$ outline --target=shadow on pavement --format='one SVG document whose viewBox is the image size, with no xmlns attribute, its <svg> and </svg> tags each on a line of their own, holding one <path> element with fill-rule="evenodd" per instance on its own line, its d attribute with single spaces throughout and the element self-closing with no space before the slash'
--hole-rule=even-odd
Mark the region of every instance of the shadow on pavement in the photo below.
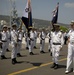
<svg viewBox="0 0 74 75">
<path fill-rule="evenodd" d="M 59 65 L 59 68 L 66 68 L 66 65 Z"/>
<path fill-rule="evenodd" d="M 39 66 L 43 63 L 29 63 L 32 64 L 34 66 Z"/>
</svg>

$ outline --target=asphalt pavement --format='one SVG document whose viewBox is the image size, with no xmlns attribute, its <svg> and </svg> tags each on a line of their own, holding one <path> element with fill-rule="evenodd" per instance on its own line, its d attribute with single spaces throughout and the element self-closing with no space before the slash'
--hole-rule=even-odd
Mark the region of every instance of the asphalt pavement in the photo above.
<svg viewBox="0 0 74 75">
<path fill-rule="evenodd" d="M 21 53 L 22 57 L 17 57 L 17 59 L 18 63 L 14 65 L 12 65 L 11 60 L 11 49 L 10 47 L 10 52 L 6 52 L 6 55 L 4 55 L 8 58 L 6 59 L 1 60 L 0 58 L 0 75 L 66 75 L 65 72 L 66 68 L 66 64 L 67 50 L 67 45 L 64 45 L 61 51 L 60 50 L 59 63 L 59 68 L 55 70 L 55 69 L 50 68 L 53 63 L 52 60 L 52 56 L 50 56 L 50 52 L 48 50 L 48 45 L 46 42 L 45 47 L 45 51 L 44 49 L 45 53 L 43 54 L 41 54 L 39 48 L 40 44 L 37 44 L 37 49 L 35 49 L 33 50 L 34 54 L 35 55 L 29 55 L 29 51 L 25 49 L 25 44 L 22 45 Z M 73 75 L 73 72 L 72 72 L 67 75 Z"/>
</svg>

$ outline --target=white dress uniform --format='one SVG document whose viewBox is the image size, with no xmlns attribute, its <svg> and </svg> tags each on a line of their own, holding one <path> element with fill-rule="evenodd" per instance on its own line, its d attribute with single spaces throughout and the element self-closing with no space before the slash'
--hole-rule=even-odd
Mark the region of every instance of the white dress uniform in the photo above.
<svg viewBox="0 0 74 75">
<path fill-rule="evenodd" d="M 34 33 L 31 29 L 30 33 L 29 42 L 29 52 L 32 52 L 34 45 L 34 36 L 35 38 Z"/>
<path fill-rule="evenodd" d="M 34 42 L 34 48 L 36 48 L 37 37 L 38 35 L 37 31 L 34 31 L 34 37 L 35 35 Z"/>
<path fill-rule="evenodd" d="M 12 48 L 11 57 L 12 59 L 16 58 L 17 54 L 17 35 L 18 37 L 17 31 L 13 30 L 11 32 L 11 42 Z"/>
<path fill-rule="evenodd" d="M 51 35 L 52 41 L 52 59 L 55 64 L 58 64 L 58 58 L 60 50 L 63 45 L 64 42 L 63 37 L 61 32 L 59 31 L 57 32 L 55 31 L 51 33 L 52 37 Z"/>
<path fill-rule="evenodd" d="M 22 40 L 23 36 L 22 30 L 20 33 L 18 30 L 18 40 L 17 44 L 18 42 L 17 49 L 17 53 L 19 56 L 21 48 L 22 44 Z"/>
<path fill-rule="evenodd" d="M 28 49 L 29 45 L 29 41 L 28 32 L 24 33 L 24 34 L 26 45 L 26 49 Z"/>
<path fill-rule="evenodd" d="M 73 69 L 73 73 L 74 71 L 74 30 L 70 30 L 68 34 L 68 36 L 70 39 L 69 38 L 68 49 L 67 62 L 66 73 L 70 71 L 72 67 Z M 72 63 L 73 63 L 73 64 L 72 65 Z"/>
<path fill-rule="evenodd" d="M 44 53 L 44 52 L 45 40 L 46 35 L 45 32 L 42 31 L 40 34 L 40 52 Z"/>
<path fill-rule="evenodd" d="M 5 56 L 5 54 L 7 47 L 7 41 L 8 37 L 7 32 L 3 31 L 2 33 L 1 31 L 2 37 L 2 45 L 1 56 Z"/>
</svg>

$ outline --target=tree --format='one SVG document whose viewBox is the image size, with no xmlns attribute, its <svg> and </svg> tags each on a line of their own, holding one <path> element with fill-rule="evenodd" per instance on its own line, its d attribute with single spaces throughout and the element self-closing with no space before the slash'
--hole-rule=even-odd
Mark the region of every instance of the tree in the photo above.
<svg viewBox="0 0 74 75">
<path fill-rule="evenodd" d="M 68 28 L 65 26 L 60 26 L 60 30 L 62 30 L 64 32 L 68 31 Z"/>
</svg>

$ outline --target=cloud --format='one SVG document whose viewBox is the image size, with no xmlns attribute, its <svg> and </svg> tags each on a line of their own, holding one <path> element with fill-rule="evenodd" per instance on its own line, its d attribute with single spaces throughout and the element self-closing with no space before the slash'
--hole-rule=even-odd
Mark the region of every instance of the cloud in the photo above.
<svg viewBox="0 0 74 75">
<path fill-rule="evenodd" d="M 74 3 L 65 3 L 65 7 L 72 8 L 74 8 Z"/>
</svg>

